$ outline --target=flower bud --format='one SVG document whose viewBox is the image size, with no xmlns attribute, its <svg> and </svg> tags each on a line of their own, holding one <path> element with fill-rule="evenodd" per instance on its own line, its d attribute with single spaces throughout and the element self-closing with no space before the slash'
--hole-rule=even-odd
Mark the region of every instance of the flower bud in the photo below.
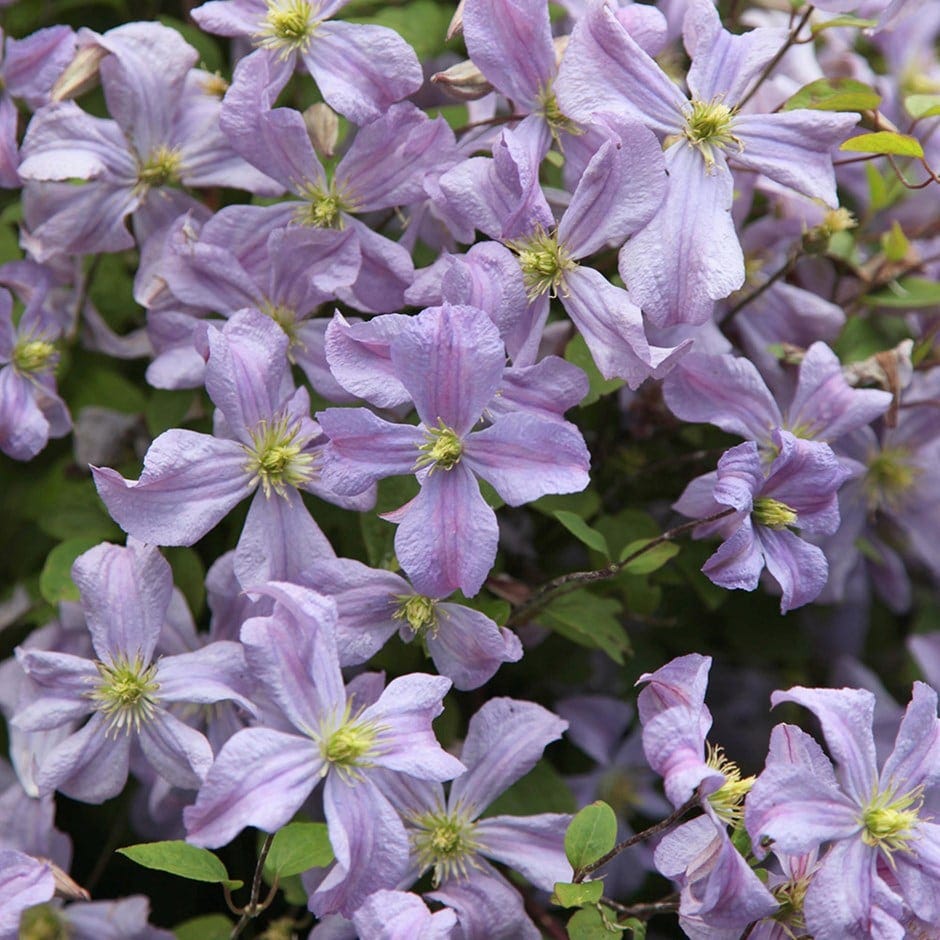
<svg viewBox="0 0 940 940">
<path fill-rule="evenodd" d="M 96 44 L 81 47 L 54 84 L 50 93 L 50 102 L 56 102 L 72 99 L 83 94 L 97 85 L 99 80 L 99 64 L 109 54 L 107 50 Z"/>
<path fill-rule="evenodd" d="M 339 133 L 339 122 L 337 114 L 325 103 L 319 102 L 307 108 L 303 113 L 303 117 L 309 137 L 317 153 L 324 157 L 329 158 L 334 155 Z"/>
<path fill-rule="evenodd" d="M 463 12 L 465 0 L 460 0 L 448 27 L 445 38 L 448 42 L 463 31 Z"/>
<path fill-rule="evenodd" d="M 444 91 L 451 97 L 465 101 L 476 100 L 493 91 L 493 87 L 472 61 L 463 61 L 452 66 L 445 71 L 436 73 L 431 77 L 431 81 L 442 86 Z"/>
</svg>

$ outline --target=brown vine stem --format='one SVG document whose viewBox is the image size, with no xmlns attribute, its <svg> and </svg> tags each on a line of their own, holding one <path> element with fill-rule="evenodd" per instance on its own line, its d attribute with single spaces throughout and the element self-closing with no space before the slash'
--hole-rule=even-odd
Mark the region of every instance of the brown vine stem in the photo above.
<svg viewBox="0 0 940 940">
<path fill-rule="evenodd" d="M 625 905 L 603 896 L 599 902 L 617 912 L 618 916 L 618 921 L 633 917 L 645 921 L 658 914 L 673 913 L 677 912 L 679 907 L 679 899 L 675 896 L 654 902 L 643 902 L 632 905 Z"/>
<path fill-rule="evenodd" d="M 783 45 L 765 67 L 754 84 L 741 100 L 736 103 L 735 107 L 738 111 L 750 100 L 790 48 L 797 42 L 799 34 L 808 21 L 815 9 L 813 5 L 808 5 L 796 26 L 791 31 Z"/>
<path fill-rule="evenodd" d="M 737 313 L 760 296 L 774 284 L 782 278 L 788 275 L 795 265 L 800 256 L 800 252 L 796 252 L 788 257 L 785 263 L 754 290 L 734 305 L 730 309 L 721 321 L 721 327 L 727 326 Z"/>
<path fill-rule="evenodd" d="M 241 917 L 230 935 L 230 940 L 236 940 L 241 934 L 250 921 L 270 906 L 277 891 L 279 879 L 275 876 L 271 889 L 263 902 L 259 902 L 264 864 L 274 839 L 274 834 L 267 834 L 260 850 L 252 883 L 249 902 L 243 909 L 237 909 L 232 905 L 227 885 L 224 889 L 229 907 L 236 913 L 240 913 Z"/>
<path fill-rule="evenodd" d="M 696 527 L 728 516 L 738 511 L 732 507 L 704 518 L 684 523 L 671 529 L 652 539 L 620 561 L 611 563 L 604 568 L 586 571 L 571 572 L 548 581 L 535 590 L 531 597 L 516 610 L 507 620 L 508 627 L 526 622 L 551 599 L 577 589 L 582 584 L 608 579 L 616 575 L 635 560 L 658 546 Z"/>
<path fill-rule="evenodd" d="M 607 853 L 595 861 L 578 869 L 574 874 L 573 883 L 582 883 L 586 876 L 600 868 L 628 848 L 644 840 L 652 837 L 671 828 L 693 809 L 700 805 L 701 797 L 697 790 L 692 797 L 667 817 L 649 828 L 626 839 L 616 845 Z"/>
</svg>

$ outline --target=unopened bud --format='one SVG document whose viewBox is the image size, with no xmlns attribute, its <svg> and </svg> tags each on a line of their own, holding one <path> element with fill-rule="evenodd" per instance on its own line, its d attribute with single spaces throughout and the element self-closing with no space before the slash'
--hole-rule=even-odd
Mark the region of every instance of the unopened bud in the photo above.
<svg viewBox="0 0 940 940">
<path fill-rule="evenodd" d="M 570 35 L 564 35 L 562 36 L 554 37 L 553 43 L 556 65 L 560 66 L 564 54 L 567 48 L 570 39 Z"/>
<path fill-rule="evenodd" d="M 448 42 L 463 31 L 463 13 L 465 0 L 460 0 L 448 27 L 445 38 Z"/>
<path fill-rule="evenodd" d="M 850 211 L 842 207 L 827 211 L 821 223 L 805 232 L 802 241 L 803 250 L 809 254 L 822 254 L 827 250 L 830 238 L 836 234 L 857 227 L 857 221 Z"/>
<path fill-rule="evenodd" d="M 472 61 L 465 61 L 456 64 L 444 71 L 436 73 L 431 77 L 431 81 L 442 86 L 444 91 L 450 96 L 459 100 L 469 101 L 481 98 L 493 91 L 493 87 Z"/>
<path fill-rule="evenodd" d="M 56 896 L 69 900 L 80 900 L 89 901 L 91 897 L 88 891 L 77 883 L 62 869 L 49 859 L 40 859 L 50 865 L 53 876 Z"/>
<path fill-rule="evenodd" d="M 321 156 L 329 158 L 334 155 L 339 133 L 339 122 L 337 114 L 325 103 L 319 102 L 307 108 L 303 113 L 303 117 L 309 137 L 315 149 Z"/>
<path fill-rule="evenodd" d="M 107 50 L 96 43 L 80 48 L 72 60 L 53 85 L 50 94 L 50 102 L 57 102 L 75 98 L 95 87 L 99 81 L 99 64 L 109 54 Z"/>
</svg>

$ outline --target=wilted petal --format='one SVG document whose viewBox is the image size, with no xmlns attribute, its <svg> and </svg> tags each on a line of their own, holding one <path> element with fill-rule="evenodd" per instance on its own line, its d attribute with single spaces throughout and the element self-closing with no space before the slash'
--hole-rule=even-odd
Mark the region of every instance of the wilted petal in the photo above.
<svg viewBox="0 0 940 940">
<path fill-rule="evenodd" d="M 187 839 L 194 844 L 212 848 L 226 844 L 246 826 L 253 826 L 267 832 L 275 832 L 289 821 L 319 782 L 323 759 L 315 743 L 311 739 L 261 728 L 253 728 L 238 732 L 224 745 L 200 790 L 195 803 L 184 810 Z"/>
</svg>

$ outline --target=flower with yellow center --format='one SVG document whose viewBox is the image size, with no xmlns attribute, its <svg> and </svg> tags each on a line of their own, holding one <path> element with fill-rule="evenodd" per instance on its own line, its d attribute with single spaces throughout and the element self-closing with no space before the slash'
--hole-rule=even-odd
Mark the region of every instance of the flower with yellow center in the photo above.
<svg viewBox="0 0 940 940">
<path fill-rule="evenodd" d="M 742 152 L 744 148 L 743 142 L 732 133 L 734 112 L 718 97 L 707 102 L 693 99 L 685 113 L 685 126 L 682 133 L 689 145 L 700 151 L 705 162 L 706 168 L 710 171 L 715 165 L 714 149 L 723 151 L 734 145 Z"/>
<path fill-rule="evenodd" d="M 313 6 L 306 0 L 266 0 L 267 11 L 254 38 L 257 46 L 277 52 L 279 58 L 286 59 L 295 51 L 303 53 L 308 50 L 318 23 Z"/>
<path fill-rule="evenodd" d="M 443 806 L 434 811 L 412 816 L 407 820 L 413 828 L 410 833 L 411 842 L 421 869 L 432 868 L 432 884 L 437 888 L 446 879 L 467 877 L 471 869 L 480 867 L 476 857 L 480 847 L 475 835 L 476 823 L 470 820 L 469 816 L 459 810 L 448 812 Z"/>
<path fill-rule="evenodd" d="M 18 341 L 13 349 L 11 359 L 14 368 L 22 375 L 33 375 L 50 371 L 54 369 L 58 361 L 58 352 L 54 343 L 41 337 L 28 337 Z"/>
<path fill-rule="evenodd" d="M 413 469 L 417 470 L 429 467 L 429 473 L 433 473 L 436 469 L 451 470 L 459 463 L 463 450 L 463 444 L 458 434 L 452 429 L 445 425 L 443 419 L 439 418 L 437 427 L 426 428 L 424 432 L 425 440 L 418 448 L 421 454 L 416 461 Z"/>
<path fill-rule="evenodd" d="M 508 242 L 508 246 L 517 254 L 528 296 L 531 301 L 546 293 L 555 297 L 563 286 L 565 275 L 576 268 L 577 264 L 572 258 L 565 246 L 559 243 L 557 235 L 538 229 L 528 238 Z"/>
<path fill-rule="evenodd" d="M 146 663 L 138 653 L 132 658 L 118 652 L 108 663 L 99 661 L 95 663 L 100 677 L 100 683 L 87 694 L 98 710 L 110 719 L 108 734 L 113 731 L 116 736 L 121 733 L 139 732 L 142 725 L 152 718 L 156 705 L 156 693 L 161 687 L 156 680 L 157 664 Z"/>
<path fill-rule="evenodd" d="M 261 421 L 257 427 L 251 431 L 251 446 L 245 445 L 248 460 L 244 470 L 251 474 L 250 486 L 260 483 L 266 497 L 270 497 L 273 492 L 286 498 L 288 486 L 296 488 L 311 481 L 314 475 L 315 455 L 304 451 L 305 442 L 302 437 L 300 423 L 285 415 L 270 421 Z"/>
<path fill-rule="evenodd" d="M 182 158 L 178 149 L 160 145 L 141 164 L 138 170 L 138 185 L 143 189 L 168 185 L 179 184 Z"/>
</svg>

